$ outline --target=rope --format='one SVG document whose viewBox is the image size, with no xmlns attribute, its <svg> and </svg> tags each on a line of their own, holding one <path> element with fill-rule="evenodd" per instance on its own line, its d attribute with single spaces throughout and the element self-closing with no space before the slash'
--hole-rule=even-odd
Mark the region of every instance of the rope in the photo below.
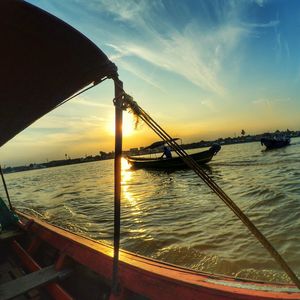
<svg viewBox="0 0 300 300">
<path fill-rule="evenodd" d="M 70 100 L 76 97 L 85 92 L 94 87 L 105 80 L 109 78 L 107 77 L 106 77 L 102 78 L 102 79 L 98 81 L 94 81 L 91 85 L 75 94 L 71 96 L 55 106 L 52 110 L 53 110 L 64 104 Z"/>
<path fill-rule="evenodd" d="M 143 121 L 163 140 L 178 154 L 182 159 L 210 188 L 235 214 L 244 224 L 270 254 L 286 273 L 295 285 L 300 289 L 300 282 L 295 274 L 282 257 L 267 239 L 251 221 L 235 203 L 214 181 L 198 164 L 197 162 L 192 159 L 180 145 L 176 143 L 169 134 L 165 131 L 135 102 L 132 97 L 124 93 L 124 97 L 125 107 L 131 109 L 133 113 Z"/>
</svg>

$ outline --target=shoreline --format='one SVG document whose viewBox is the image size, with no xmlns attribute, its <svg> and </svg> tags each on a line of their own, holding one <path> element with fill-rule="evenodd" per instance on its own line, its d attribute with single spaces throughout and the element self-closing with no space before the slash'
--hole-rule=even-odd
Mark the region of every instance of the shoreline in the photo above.
<svg viewBox="0 0 300 300">
<path fill-rule="evenodd" d="M 49 162 L 37 163 L 30 163 L 29 165 L 25 165 L 13 167 L 6 167 L 2 169 L 4 174 L 27 171 L 54 167 L 77 164 L 112 159 L 114 159 L 114 152 L 107 152 L 100 151 L 100 155 L 90 156 L 72 159 L 71 158 L 60 160 L 54 160 Z M 226 145 L 246 143 L 259 142 L 262 137 L 272 136 L 277 133 L 284 134 L 289 134 L 290 138 L 295 138 L 300 137 L 300 131 L 282 132 L 277 132 L 272 133 L 267 133 L 251 136 L 251 135 L 235 137 L 220 138 L 216 140 L 212 141 L 203 141 L 179 145 L 185 150 L 208 147 L 215 143 L 217 143 L 222 146 Z M 142 155 L 161 152 L 161 150 L 157 151 L 149 151 L 145 150 L 141 147 L 140 149 L 136 148 L 131 148 L 133 149 L 123 151 L 123 155 L 130 155 L 134 156 L 138 155 Z"/>
</svg>

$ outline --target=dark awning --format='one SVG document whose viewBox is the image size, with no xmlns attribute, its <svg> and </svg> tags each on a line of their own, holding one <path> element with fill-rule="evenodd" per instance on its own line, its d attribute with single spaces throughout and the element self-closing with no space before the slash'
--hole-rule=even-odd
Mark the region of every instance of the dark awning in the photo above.
<svg viewBox="0 0 300 300">
<path fill-rule="evenodd" d="M 44 11 L 26 2 L 13 0 L 5 0 L 0 2 L 0 36 L 1 40 L 0 55 L 0 147 L 5 143 L 36 120 L 50 111 L 57 105 L 87 85 L 104 77 L 116 75 L 118 69 L 97 46 L 79 32 L 64 22 Z"/>
<path fill-rule="evenodd" d="M 144 148 L 145 150 L 148 149 L 154 149 L 165 145 L 166 143 L 166 141 L 159 141 L 155 142 L 148 146 Z M 174 138 L 170 140 L 168 141 L 175 141 L 180 139 L 178 138 Z"/>
</svg>

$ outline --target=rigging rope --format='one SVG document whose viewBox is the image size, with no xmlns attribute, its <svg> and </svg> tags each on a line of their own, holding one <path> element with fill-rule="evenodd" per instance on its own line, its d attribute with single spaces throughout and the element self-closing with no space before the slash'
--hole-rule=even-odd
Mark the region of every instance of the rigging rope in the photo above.
<svg viewBox="0 0 300 300">
<path fill-rule="evenodd" d="M 235 203 L 199 165 L 194 159 L 192 159 L 180 145 L 176 143 L 172 137 L 157 123 L 134 101 L 132 97 L 124 92 L 123 100 L 124 102 L 124 110 L 129 109 L 138 117 L 143 121 L 163 140 L 178 154 L 182 159 L 210 188 L 234 213 L 265 248 L 286 273 L 295 285 L 300 289 L 300 281 L 296 275 L 282 257 L 267 239 L 252 222 Z"/>
<path fill-rule="evenodd" d="M 64 104 L 70 100 L 74 98 L 92 88 L 109 78 L 111 77 L 107 76 L 102 78 L 101 78 L 91 83 L 92 84 L 83 89 L 78 92 L 79 93 L 74 94 L 60 103 L 58 104 L 50 110 L 53 110 Z M 9 204 L 10 209 L 13 210 L 13 206 L 12 206 L 10 198 L 6 184 L 2 169 L 0 164 L 0 173 L 2 180 L 3 184 L 6 194 Z"/>
<path fill-rule="evenodd" d="M 76 97 L 92 88 L 93 88 L 100 83 L 109 78 L 107 77 L 105 77 L 97 81 L 94 81 L 92 84 L 85 88 L 79 91 L 78 93 L 74 94 L 60 103 L 55 106 L 52 110 L 53 110 L 64 104 L 70 100 Z"/>
</svg>

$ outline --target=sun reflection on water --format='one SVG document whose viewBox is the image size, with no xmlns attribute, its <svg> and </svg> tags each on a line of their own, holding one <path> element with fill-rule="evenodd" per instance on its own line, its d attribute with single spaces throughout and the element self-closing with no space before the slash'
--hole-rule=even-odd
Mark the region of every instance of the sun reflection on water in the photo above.
<svg viewBox="0 0 300 300">
<path fill-rule="evenodd" d="M 136 185 L 136 182 L 134 182 L 133 172 L 130 168 L 131 166 L 126 159 L 122 158 L 122 172 L 121 176 L 122 192 L 122 202 L 126 209 L 130 212 L 129 217 L 131 221 L 131 227 L 127 228 L 130 235 L 130 240 L 141 239 L 153 239 L 150 235 L 146 233 L 146 229 L 143 226 L 143 212 L 140 204 L 142 199 L 136 194 L 131 191 L 132 185 Z M 135 226 L 133 224 L 139 224 Z"/>
<path fill-rule="evenodd" d="M 121 176 L 122 192 L 122 199 L 126 200 L 126 205 L 129 203 L 133 210 L 131 213 L 133 215 L 140 215 L 141 213 L 138 202 L 139 198 L 136 196 L 129 190 L 132 183 L 132 172 L 130 169 L 130 165 L 126 159 L 122 157 L 122 172 Z"/>
</svg>

